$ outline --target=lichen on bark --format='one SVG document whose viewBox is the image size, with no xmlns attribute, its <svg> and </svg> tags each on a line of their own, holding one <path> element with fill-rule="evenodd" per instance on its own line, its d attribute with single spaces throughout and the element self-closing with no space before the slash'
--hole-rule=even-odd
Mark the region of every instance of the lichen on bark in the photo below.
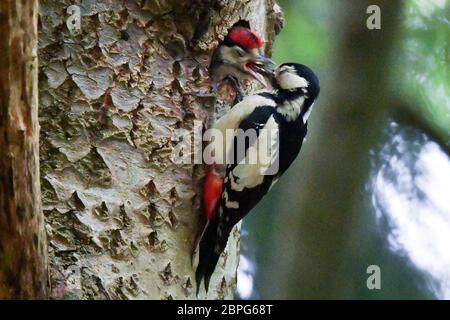
<svg viewBox="0 0 450 320">
<path fill-rule="evenodd" d="M 213 50 L 235 22 L 245 18 L 257 30 L 269 38 L 268 30 L 273 30 L 277 20 L 272 0 L 207 1 L 133 0 L 76 0 L 42 0 L 40 4 L 40 40 L 39 45 L 40 73 L 41 173 L 49 245 L 52 298 L 111 299 L 164 299 L 195 298 L 194 271 L 191 266 L 191 254 L 201 226 L 199 194 L 203 172 L 200 165 L 174 163 L 170 155 L 180 136 L 194 130 L 194 121 L 204 122 L 212 102 L 204 96 L 210 93 L 209 65 Z M 239 232 L 234 232 L 212 280 L 208 298 L 233 298 L 239 250 Z M 66 27 L 66 8 L 75 4 L 81 8 L 81 33 L 72 35 Z M 233 100 L 225 94 L 222 98 L 225 102 Z"/>
</svg>

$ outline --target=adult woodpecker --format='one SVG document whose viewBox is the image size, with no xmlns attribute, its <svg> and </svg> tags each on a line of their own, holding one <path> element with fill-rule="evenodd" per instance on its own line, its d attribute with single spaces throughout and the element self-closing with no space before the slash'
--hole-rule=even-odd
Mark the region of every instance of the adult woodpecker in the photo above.
<svg viewBox="0 0 450 320">
<path fill-rule="evenodd" d="M 214 53 L 211 64 L 211 73 L 213 84 L 213 88 L 214 94 L 217 94 L 217 85 L 224 80 L 230 81 L 236 92 L 238 102 L 243 99 L 243 91 L 241 87 L 241 81 L 247 79 L 254 79 L 261 83 L 265 88 L 268 85 L 263 74 L 269 71 L 273 71 L 273 61 L 267 58 L 261 53 L 261 49 L 264 43 L 263 39 L 251 29 L 238 25 L 233 27 Z"/>
<path fill-rule="evenodd" d="M 204 193 L 209 195 L 207 200 L 204 196 L 204 205 L 207 216 L 207 222 L 198 245 L 194 253 L 194 262 L 197 266 L 196 271 L 197 294 L 203 278 L 206 292 L 220 255 L 225 249 L 229 235 L 234 226 L 256 205 L 291 164 L 299 153 L 304 139 L 307 133 L 307 121 L 319 92 L 319 80 L 310 68 L 301 64 L 291 63 L 281 64 L 275 71 L 272 80 L 273 90 L 265 90 L 246 97 L 213 125 L 226 137 L 226 130 L 230 129 L 235 131 L 233 142 L 229 144 L 214 140 L 216 150 L 222 148 L 229 157 L 226 163 L 225 175 L 221 177 L 208 175 L 204 185 Z M 256 134 L 256 139 L 251 139 L 243 144 L 244 152 L 239 151 L 238 132 L 246 132 L 252 129 Z M 269 152 L 270 164 L 261 161 L 262 157 L 258 157 L 255 153 L 261 146 L 266 148 Z M 256 156 L 257 162 L 251 162 L 250 158 Z M 208 199 L 216 202 L 208 204 Z M 276 170 L 271 170 L 277 163 Z"/>
</svg>

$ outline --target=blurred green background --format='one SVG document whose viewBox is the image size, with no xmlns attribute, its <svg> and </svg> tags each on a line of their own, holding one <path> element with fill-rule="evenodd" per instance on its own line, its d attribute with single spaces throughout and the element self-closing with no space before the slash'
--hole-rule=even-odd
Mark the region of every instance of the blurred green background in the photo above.
<svg viewBox="0 0 450 320">
<path fill-rule="evenodd" d="M 272 57 L 279 63 L 291 61 L 304 63 L 314 69 L 321 80 L 321 94 L 310 119 L 308 136 L 299 158 L 271 192 L 244 221 L 237 296 L 243 299 L 255 298 L 324 299 L 450 299 L 450 0 L 371 1 L 349 0 L 279 0 L 285 15 L 285 26 L 275 43 Z M 381 8 L 381 30 L 368 30 L 366 8 L 375 3 Z M 369 276 L 366 271 L 369 265 L 378 265 L 381 271 L 381 290 L 369 290 L 365 282 Z"/>
</svg>

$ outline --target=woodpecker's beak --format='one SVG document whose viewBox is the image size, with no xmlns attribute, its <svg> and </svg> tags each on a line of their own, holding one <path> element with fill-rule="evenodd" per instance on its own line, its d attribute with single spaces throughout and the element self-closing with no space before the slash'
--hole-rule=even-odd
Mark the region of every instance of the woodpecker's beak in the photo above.
<svg viewBox="0 0 450 320">
<path fill-rule="evenodd" d="M 245 71 L 249 74 L 256 80 L 261 83 L 264 87 L 268 86 L 267 78 L 272 76 L 274 71 L 275 65 L 274 61 L 264 56 L 265 55 L 258 54 L 255 58 L 248 61 L 244 66 Z"/>
</svg>

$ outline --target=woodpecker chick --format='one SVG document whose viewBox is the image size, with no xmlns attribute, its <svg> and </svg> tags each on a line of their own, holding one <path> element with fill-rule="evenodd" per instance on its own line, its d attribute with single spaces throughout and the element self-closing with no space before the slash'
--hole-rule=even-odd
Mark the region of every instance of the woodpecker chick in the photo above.
<svg viewBox="0 0 450 320">
<path fill-rule="evenodd" d="M 217 92 L 217 84 L 226 79 L 230 81 L 235 90 L 239 101 L 243 98 L 243 91 L 241 87 L 241 81 L 247 79 L 255 79 L 265 87 L 268 85 L 264 75 L 273 73 L 273 61 L 263 55 L 261 51 L 264 42 L 260 36 L 250 29 L 242 26 L 235 26 L 229 32 L 225 39 L 216 50 L 213 56 L 211 66 L 211 72 L 213 83 L 213 91 Z"/>
<path fill-rule="evenodd" d="M 221 177 L 214 175 L 212 179 L 206 180 L 204 186 L 204 193 L 209 196 L 203 199 L 205 208 L 209 208 L 207 212 L 207 223 L 195 252 L 197 294 L 203 279 L 206 292 L 220 255 L 224 250 L 233 227 L 257 204 L 292 163 L 299 153 L 307 131 L 307 121 L 319 92 L 319 80 L 310 68 L 301 64 L 288 63 L 278 66 L 273 75 L 273 90 L 265 90 L 245 97 L 242 102 L 236 105 L 215 124 L 214 128 L 222 131 L 222 137 L 226 137 L 226 129 L 234 130 L 234 138 L 230 144 L 226 141 L 213 141 L 215 150 L 224 149 L 227 156 L 225 175 Z M 256 135 L 255 139 L 240 144 L 238 132 L 247 132 L 252 129 Z M 269 151 L 270 163 L 265 162 L 255 154 L 261 145 Z M 249 161 L 253 157 L 257 162 Z"/>
</svg>

